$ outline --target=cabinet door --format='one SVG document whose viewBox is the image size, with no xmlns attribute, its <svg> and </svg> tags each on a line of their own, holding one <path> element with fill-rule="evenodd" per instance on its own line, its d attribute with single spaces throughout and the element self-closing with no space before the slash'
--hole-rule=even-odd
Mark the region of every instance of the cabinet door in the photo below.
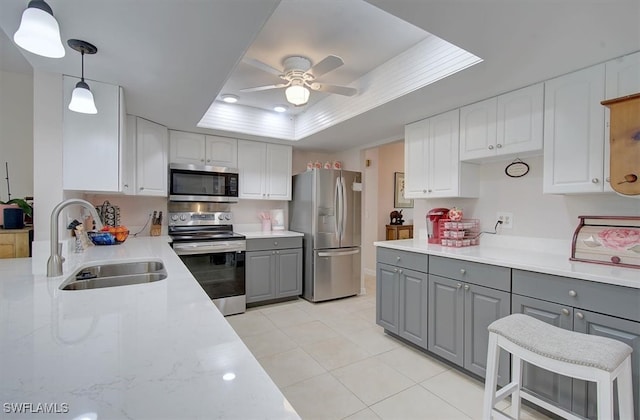
<svg viewBox="0 0 640 420">
<path fill-rule="evenodd" d="M 68 76 L 63 76 L 64 97 L 63 110 L 63 189 L 68 190 L 110 192 L 121 192 L 121 149 L 125 134 L 120 131 L 125 119 L 124 110 L 121 106 L 121 90 L 119 86 L 93 81 L 89 82 L 99 114 L 86 114 L 70 111 L 68 107 L 73 89 L 80 79 Z"/>
<path fill-rule="evenodd" d="M 245 267 L 246 283 L 246 297 L 247 303 L 257 302 L 276 298 L 275 287 L 275 251 L 252 251 L 246 253 L 246 263 Z"/>
<path fill-rule="evenodd" d="M 640 323 L 582 310 L 575 308 L 574 319 L 574 330 L 582 333 L 601 336 L 621 341 L 632 347 L 632 375 L 634 402 L 634 414 L 636 419 L 640 419 Z M 596 385 L 592 382 L 587 382 L 579 380 L 573 380 L 573 394 L 574 400 L 573 411 L 588 418 L 597 419 L 597 404 Z M 615 404 L 615 415 L 618 419 L 618 411 L 617 404 Z M 613 391 L 617 393 L 617 384 Z"/>
<path fill-rule="evenodd" d="M 205 164 L 205 136 L 201 134 L 170 130 L 169 134 L 170 138 L 170 162 L 175 163 L 192 164 L 201 165 Z"/>
<path fill-rule="evenodd" d="M 206 165 L 215 166 L 234 168 L 237 168 L 237 140 L 232 138 L 213 136 L 206 135 L 205 138 L 205 147 Z"/>
<path fill-rule="evenodd" d="M 297 296 L 302 294 L 302 248 L 288 249 L 275 251 L 278 258 L 278 263 L 276 277 L 277 282 L 276 295 L 278 298 L 282 297 Z"/>
<path fill-rule="evenodd" d="M 460 169 L 459 154 L 459 111 L 457 109 L 431 118 L 429 123 L 430 129 L 429 144 L 427 164 L 427 176 L 428 182 L 427 197 L 454 197 L 459 195 L 459 173 Z"/>
<path fill-rule="evenodd" d="M 489 331 L 486 328 L 494 321 L 510 314 L 510 293 L 472 284 L 465 284 L 464 323 L 464 368 L 482 377 L 486 377 L 486 368 Z M 509 354 L 502 350 L 500 354 L 498 384 L 502 386 L 509 383 L 510 361 Z"/>
<path fill-rule="evenodd" d="M 582 70 L 545 82 L 544 141 L 544 160 L 543 193 L 582 193 L 603 191 L 604 159 L 604 108 L 600 103 L 604 98 L 604 64 Z"/>
<path fill-rule="evenodd" d="M 497 132 L 496 153 L 500 155 L 539 151 L 543 146 L 543 98 L 544 92 L 542 83 L 500 95 L 497 99 Z"/>
<path fill-rule="evenodd" d="M 428 349 L 432 352 L 461 366 L 463 365 L 464 309 L 464 296 L 461 282 L 439 276 L 429 275 L 428 306 Z"/>
<path fill-rule="evenodd" d="M 399 275 L 400 288 L 399 293 L 400 298 L 399 307 L 400 311 L 399 324 L 399 335 L 411 342 L 426 349 L 427 347 L 427 310 L 428 278 L 426 273 L 399 268 Z"/>
<path fill-rule="evenodd" d="M 427 191 L 427 147 L 428 143 L 427 141 L 429 126 L 429 120 L 422 120 L 405 126 L 405 141 L 404 145 L 405 157 L 405 198 L 417 198 L 426 197 Z"/>
<path fill-rule="evenodd" d="M 266 144 L 266 199 L 275 200 L 291 200 L 292 155 L 292 147 L 284 145 Z"/>
<path fill-rule="evenodd" d="M 252 199 L 261 199 L 265 198 L 266 150 L 266 143 L 238 140 L 238 158 L 239 180 L 239 198 Z"/>
<path fill-rule="evenodd" d="M 497 132 L 496 124 L 497 118 L 497 98 L 495 97 L 460 108 L 460 160 L 464 161 L 485 158 L 494 156 L 496 152 L 495 148 Z"/>
<path fill-rule="evenodd" d="M 167 160 L 168 138 L 167 128 L 161 125 L 141 118 L 137 118 L 136 127 L 136 195 L 163 196 L 167 197 L 168 181 L 168 164 Z"/>
<path fill-rule="evenodd" d="M 399 281 L 398 268 L 390 265 L 377 263 L 376 286 L 376 323 L 384 328 L 384 329 L 397 334 L 399 330 L 399 313 L 398 309 L 399 297 Z"/>
<path fill-rule="evenodd" d="M 572 378 L 552 373 L 525 363 L 523 370 L 523 387 L 542 399 L 571 411 L 572 403 Z M 512 294 L 512 313 L 523 313 L 563 329 L 572 330 L 573 326 L 573 308 L 537 299 Z"/>
</svg>

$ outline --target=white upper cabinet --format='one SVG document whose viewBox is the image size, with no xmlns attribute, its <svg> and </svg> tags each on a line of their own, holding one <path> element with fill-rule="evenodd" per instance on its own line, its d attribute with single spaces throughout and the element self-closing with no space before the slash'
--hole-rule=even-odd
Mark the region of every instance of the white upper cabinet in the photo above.
<svg viewBox="0 0 640 420">
<path fill-rule="evenodd" d="M 459 162 L 459 110 L 456 109 L 433 117 L 410 124 L 405 127 L 405 198 L 468 197 L 475 197 L 478 193 L 477 165 Z"/>
<path fill-rule="evenodd" d="M 124 99 L 122 87 L 94 81 L 87 81 L 91 88 L 98 114 L 86 114 L 69 111 L 68 106 L 72 92 L 76 84 L 80 79 L 68 76 L 63 76 L 64 101 L 61 105 L 63 109 L 63 189 L 83 191 L 113 193 L 125 192 L 129 185 L 123 173 L 125 165 L 122 164 L 126 139 Z"/>
<path fill-rule="evenodd" d="M 177 163 L 237 168 L 237 140 L 232 138 L 205 135 L 174 130 L 170 130 L 170 163 Z"/>
<path fill-rule="evenodd" d="M 292 153 L 292 147 L 290 146 L 250 141 L 238 140 L 239 194 L 239 198 L 250 199 L 277 200 L 291 200 Z"/>
<path fill-rule="evenodd" d="M 476 160 L 494 156 L 497 136 L 497 98 L 495 97 L 460 108 L 460 160 Z"/>
<path fill-rule="evenodd" d="M 538 153 L 542 150 L 543 140 L 543 105 L 544 91 L 543 84 L 540 83 L 460 108 L 460 160 L 465 161 L 488 161 Z"/>
<path fill-rule="evenodd" d="M 605 99 L 613 99 L 633 94 L 640 93 L 640 52 L 635 53 L 609 61 L 605 65 L 606 82 L 605 87 Z"/>
<path fill-rule="evenodd" d="M 604 99 L 605 65 L 601 64 L 556 78 L 545 82 L 544 139 L 544 160 L 543 193 L 577 193 L 600 192 L 605 191 L 604 156 L 604 107 L 599 103 Z"/>
<path fill-rule="evenodd" d="M 168 184 L 168 131 L 166 127 L 142 118 L 135 117 L 136 131 L 136 137 L 135 141 L 136 147 L 136 186 L 135 191 L 137 195 L 158 196 L 167 196 Z"/>
</svg>

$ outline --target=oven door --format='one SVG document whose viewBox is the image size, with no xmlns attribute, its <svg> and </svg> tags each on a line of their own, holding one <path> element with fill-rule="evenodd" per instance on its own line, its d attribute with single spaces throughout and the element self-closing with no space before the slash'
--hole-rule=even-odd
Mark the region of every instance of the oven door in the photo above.
<svg viewBox="0 0 640 420">
<path fill-rule="evenodd" d="M 238 202 L 238 172 L 236 169 L 208 166 L 203 166 L 184 164 L 171 164 L 169 172 L 169 190 L 170 194 L 169 199 L 173 201 L 208 202 Z"/>
<path fill-rule="evenodd" d="M 245 252 L 241 250 L 213 251 L 203 252 L 199 249 L 192 253 L 180 249 L 180 244 L 174 244 L 174 249 L 180 258 L 203 289 L 225 316 L 233 314 L 245 312 L 246 308 L 245 273 Z"/>
</svg>

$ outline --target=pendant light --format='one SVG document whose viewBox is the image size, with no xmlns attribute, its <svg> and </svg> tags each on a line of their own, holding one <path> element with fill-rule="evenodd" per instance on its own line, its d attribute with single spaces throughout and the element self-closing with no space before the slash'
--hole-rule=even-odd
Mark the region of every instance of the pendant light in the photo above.
<svg viewBox="0 0 640 420">
<path fill-rule="evenodd" d="M 85 41 L 73 39 L 66 41 L 71 48 L 81 53 L 82 61 L 82 66 L 81 81 L 78 82 L 72 93 L 72 97 L 68 107 L 71 111 L 89 114 L 96 114 L 97 112 L 93 96 L 88 85 L 84 79 L 84 54 L 94 54 L 97 52 L 97 48 L 93 45 Z"/>
<path fill-rule="evenodd" d="M 65 56 L 65 50 L 61 41 L 59 26 L 53 14 L 51 7 L 43 0 L 31 0 L 23 13 L 20 25 L 14 36 L 14 42 L 22 48 L 32 53 L 49 58 L 60 58 Z"/>
</svg>

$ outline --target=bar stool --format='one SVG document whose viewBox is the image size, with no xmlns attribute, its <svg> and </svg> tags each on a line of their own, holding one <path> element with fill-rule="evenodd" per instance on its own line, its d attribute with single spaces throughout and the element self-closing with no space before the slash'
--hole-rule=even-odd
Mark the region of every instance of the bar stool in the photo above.
<svg viewBox="0 0 640 420">
<path fill-rule="evenodd" d="M 495 404 L 512 394 L 511 417 L 518 420 L 520 412 L 520 399 L 524 398 L 543 408 L 568 419 L 577 419 L 581 418 L 565 410 L 540 399 L 522 389 L 522 361 L 562 375 L 597 383 L 597 409 L 598 419 L 613 419 L 614 407 L 613 381 L 617 379 L 619 412 L 621 419 L 633 419 L 633 399 L 631 365 L 631 347 L 619 341 L 607 338 L 564 330 L 523 314 L 513 314 L 495 321 L 488 326 L 489 334 L 488 355 L 484 396 L 483 419 L 488 420 L 492 418 L 509 419 L 510 417 L 495 409 Z M 512 354 L 512 381 L 496 392 L 498 369 L 499 348 L 503 349 Z"/>
</svg>

